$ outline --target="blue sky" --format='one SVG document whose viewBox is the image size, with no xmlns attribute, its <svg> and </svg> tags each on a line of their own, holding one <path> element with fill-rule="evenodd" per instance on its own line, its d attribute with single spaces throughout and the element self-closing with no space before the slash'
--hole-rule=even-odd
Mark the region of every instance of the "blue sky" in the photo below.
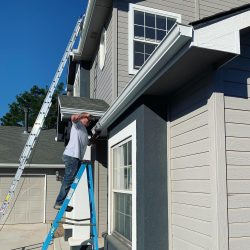
<svg viewBox="0 0 250 250">
<path fill-rule="evenodd" d="M 77 21 L 80 16 L 86 11 L 87 0 L 52 0 L 48 1 L 36 0 L 14 0 L 8 1 L 0 1 L 0 83 L 1 87 L 0 98 L 0 117 L 10 110 L 8 105 L 15 101 L 17 95 L 29 90 L 35 84 L 41 87 L 50 86 L 52 80 Z M 66 83 L 67 66 L 60 80 Z"/>
</svg>

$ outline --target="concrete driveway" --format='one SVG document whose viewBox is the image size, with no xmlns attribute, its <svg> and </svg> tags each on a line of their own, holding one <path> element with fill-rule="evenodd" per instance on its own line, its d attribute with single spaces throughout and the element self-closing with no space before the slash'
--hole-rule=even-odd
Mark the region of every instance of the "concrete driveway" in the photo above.
<svg viewBox="0 0 250 250">
<path fill-rule="evenodd" d="M 0 224 L 0 250 L 36 250 L 41 249 L 44 240 L 47 234 L 50 229 L 51 224 L 44 224 L 41 223 L 37 224 L 29 224 L 7 225 L 5 224 L 3 228 Z M 55 236 L 54 243 L 53 242 L 47 250 L 70 250 L 69 243 L 64 241 L 63 232 L 63 228 L 59 226 L 59 227 L 54 236 Z M 103 238 L 99 238 L 99 250 L 103 250 L 104 243 Z"/>
<path fill-rule="evenodd" d="M 44 224 L 41 223 L 37 224 L 29 224 L 7 225 L 3 225 L 5 226 L 0 225 L 0 249 L 3 250 L 30 250 L 41 249 L 42 244 L 50 228 L 50 224 Z M 54 249 L 53 244 L 47 249 L 52 250 Z"/>
</svg>

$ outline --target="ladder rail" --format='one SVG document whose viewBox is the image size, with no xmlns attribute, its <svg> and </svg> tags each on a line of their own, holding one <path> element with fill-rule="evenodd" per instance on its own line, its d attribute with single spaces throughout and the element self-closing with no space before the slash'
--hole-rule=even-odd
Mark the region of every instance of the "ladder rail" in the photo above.
<svg viewBox="0 0 250 250">
<path fill-rule="evenodd" d="M 74 181 L 71 186 L 69 191 L 61 207 L 56 216 L 46 237 L 43 244 L 42 249 L 43 250 L 47 250 L 60 223 L 65 224 L 80 226 L 90 226 L 90 239 L 86 241 L 92 244 L 92 249 L 96 250 L 100 249 L 98 247 L 98 237 L 96 220 L 96 216 L 94 196 L 93 181 L 91 164 L 87 162 L 88 163 L 82 163 L 82 164 L 78 171 Z M 74 223 L 62 221 L 61 220 L 66 209 L 74 193 L 85 170 L 87 171 L 87 177 L 88 187 L 89 199 L 90 219 L 90 223 Z M 89 220 L 87 219 L 83 219 L 79 220 L 71 219 L 74 221 L 78 221 Z"/>
<path fill-rule="evenodd" d="M 72 50 L 77 37 L 80 31 L 82 22 L 82 17 L 77 22 L 68 44 L 59 65 L 51 84 L 38 115 L 30 133 L 27 140 L 19 159 L 19 166 L 10 187 L 8 192 L 0 208 L 0 220 L 4 218 L 5 213 L 12 198 L 19 181 L 22 175 L 24 169 L 29 158 L 36 143 L 44 123 L 46 117 L 49 111 L 50 107 L 52 103 L 52 99 L 53 95 L 62 73 L 65 66 L 68 58 Z"/>
</svg>

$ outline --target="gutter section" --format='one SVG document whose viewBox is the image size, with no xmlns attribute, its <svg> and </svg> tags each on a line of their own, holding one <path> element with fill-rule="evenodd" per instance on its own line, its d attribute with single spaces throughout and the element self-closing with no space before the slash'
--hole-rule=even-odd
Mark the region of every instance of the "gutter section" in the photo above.
<svg viewBox="0 0 250 250">
<path fill-rule="evenodd" d="M 178 58 L 177 54 L 184 46 L 186 44 L 191 42 L 193 37 L 193 31 L 192 26 L 189 26 L 176 23 L 175 25 L 169 33 L 164 39 L 147 61 L 141 68 L 131 81 L 112 105 L 101 118 L 96 125 L 93 132 L 99 132 L 106 133 L 107 127 L 117 119 L 120 115 L 123 112 L 146 90 L 151 86 L 152 86 L 155 81 L 154 77 L 159 73 L 163 66 L 167 67 L 171 67 L 173 57 Z M 185 49 L 186 52 L 189 48 L 189 45 Z"/>
<path fill-rule="evenodd" d="M 89 0 L 88 6 L 87 7 L 86 14 L 85 16 L 83 25 L 82 30 L 81 36 L 78 48 L 75 50 L 73 50 L 73 54 L 72 54 L 74 62 L 75 61 L 80 60 L 82 54 L 83 48 L 84 45 L 87 37 L 88 31 L 90 26 L 90 22 L 92 18 L 93 13 L 95 4 L 96 4 L 96 0 Z"/>
</svg>

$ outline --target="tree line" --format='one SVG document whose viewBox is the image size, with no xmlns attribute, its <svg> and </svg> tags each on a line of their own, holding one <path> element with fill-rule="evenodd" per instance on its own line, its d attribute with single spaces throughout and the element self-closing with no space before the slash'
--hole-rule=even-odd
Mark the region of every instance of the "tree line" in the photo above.
<svg viewBox="0 0 250 250">
<path fill-rule="evenodd" d="M 28 122 L 29 126 L 33 126 L 34 123 L 42 106 L 44 100 L 49 89 L 47 85 L 45 88 L 35 85 L 28 91 L 26 91 L 16 96 L 16 99 L 13 103 L 9 104 L 9 110 L 0 120 L 0 126 L 18 126 L 23 127 L 25 124 L 24 118 L 25 116 L 24 110 L 27 109 L 29 113 L 28 118 Z M 55 128 L 57 119 L 57 99 L 58 95 L 64 94 L 64 83 L 59 83 L 56 88 L 54 94 L 52 98 L 52 104 L 50 108 L 49 112 L 45 120 L 43 127 L 45 129 Z"/>
</svg>

